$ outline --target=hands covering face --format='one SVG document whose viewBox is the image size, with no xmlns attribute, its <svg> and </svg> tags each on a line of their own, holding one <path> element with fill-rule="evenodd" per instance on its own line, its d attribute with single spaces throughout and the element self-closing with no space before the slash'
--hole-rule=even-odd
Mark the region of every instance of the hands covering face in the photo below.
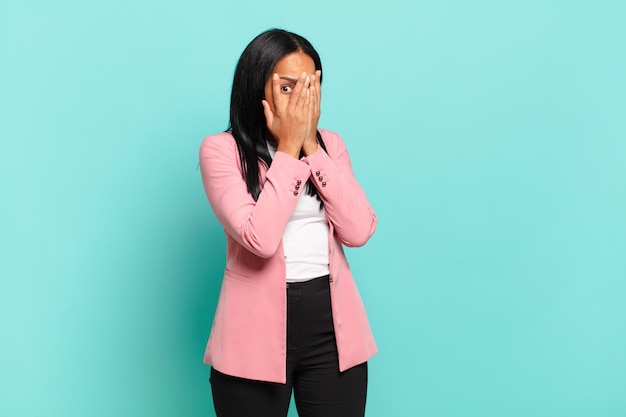
<svg viewBox="0 0 626 417">
<path fill-rule="evenodd" d="M 278 142 L 277 150 L 298 158 L 302 149 L 306 156 L 317 151 L 317 140 L 316 135 L 320 112 L 321 92 L 320 85 L 321 71 L 317 70 L 314 74 L 301 73 L 297 80 L 286 77 L 281 77 L 276 73 L 272 76 L 271 97 L 273 108 L 267 100 L 262 101 L 268 129 Z"/>
</svg>

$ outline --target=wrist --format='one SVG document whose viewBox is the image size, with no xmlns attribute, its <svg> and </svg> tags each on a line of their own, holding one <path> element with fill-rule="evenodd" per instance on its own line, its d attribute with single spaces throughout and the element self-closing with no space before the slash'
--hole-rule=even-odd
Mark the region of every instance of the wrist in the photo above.
<svg viewBox="0 0 626 417">
<path fill-rule="evenodd" d="M 305 156 L 308 156 L 316 152 L 319 146 L 317 142 L 316 138 L 312 140 L 307 139 L 304 143 L 302 149 Z"/>
<path fill-rule="evenodd" d="M 276 151 L 285 153 L 293 157 L 294 158 L 299 159 L 300 153 L 300 148 L 291 144 L 285 143 L 285 141 L 281 142 L 279 142 Z"/>
</svg>

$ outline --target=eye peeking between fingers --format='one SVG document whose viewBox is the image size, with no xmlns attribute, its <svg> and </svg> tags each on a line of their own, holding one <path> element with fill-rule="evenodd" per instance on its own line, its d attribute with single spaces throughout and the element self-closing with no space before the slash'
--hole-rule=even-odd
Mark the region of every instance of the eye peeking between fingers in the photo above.
<svg viewBox="0 0 626 417">
<path fill-rule="evenodd" d="M 280 88 L 280 90 L 282 93 L 289 94 L 293 91 L 293 87 L 290 85 L 281 85 Z"/>
</svg>

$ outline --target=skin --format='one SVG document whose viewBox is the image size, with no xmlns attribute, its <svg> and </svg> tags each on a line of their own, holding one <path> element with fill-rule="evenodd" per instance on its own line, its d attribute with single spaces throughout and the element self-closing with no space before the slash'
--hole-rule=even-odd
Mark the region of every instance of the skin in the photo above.
<svg viewBox="0 0 626 417">
<path fill-rule="evenodd" d="M 276 63 L 272 77 L 265 84 L 265 98 L 262 102 L 268 129 L 277 141 L 277 151 L 283 152 L 298 159 L 301 149 L 306 156 L 316 152 L 318 146 L 316 136 L 317 127 L 320 115 L 320 103 L 321 99 L 320 80 L 321 72 L 315 70 L 314 62 L 311 57 L 301 52 L 295 52 L 284 57 Z"/>
</svg>

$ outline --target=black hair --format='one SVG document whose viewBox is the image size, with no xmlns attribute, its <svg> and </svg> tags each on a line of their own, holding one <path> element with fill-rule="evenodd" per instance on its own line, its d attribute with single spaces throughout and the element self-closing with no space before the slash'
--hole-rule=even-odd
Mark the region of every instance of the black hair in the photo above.
<svg viewBox="0 0 626 417">
<path fill-rule="evenodd" d="M 320 57 L 309 41 L 299 35 L 279 29 L 272 29 L 258 35 L 244 50 L 236 66 L 231 94 L 229 130 L 232 134 L 237 144 L 242 170 L 242 175 L 246 182 L 248 191 L 256 201 L 260 193 L 259 162 L 269 168 L 272 161 L 267 145 L 267 140 L 274 139 L 267 126 L 262 105 L 264 97 L 265 84 L 270 78 L 278 61 L 287 55 L 297 52 L 301 52 L 311 57 L 314 62 L 316 71 L 322 69 Z M 309 178 L 307 182 L 306 193 L 310 195 L 319 197 L 317 190 Z M 326 151 L 326 147 L 318 130 L 316 134 L 320 146 Z"/>
</svg>

